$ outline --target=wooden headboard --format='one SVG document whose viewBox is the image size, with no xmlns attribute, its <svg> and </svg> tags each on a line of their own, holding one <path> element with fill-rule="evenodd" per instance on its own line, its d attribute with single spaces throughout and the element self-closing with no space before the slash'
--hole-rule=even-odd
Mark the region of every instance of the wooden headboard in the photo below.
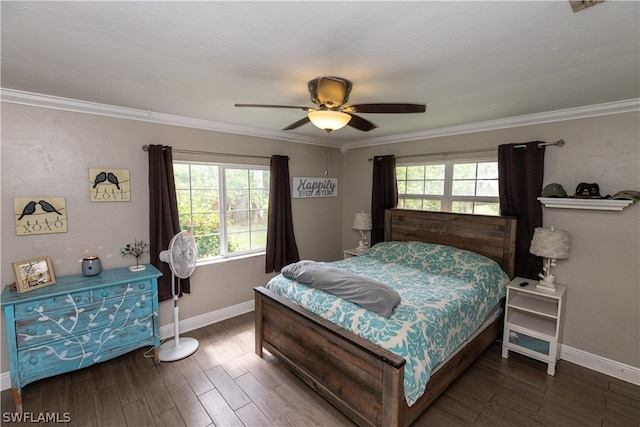
<svg viewBox="0 0 640 427">
<path fill-rule="evenodd" d="M 494 260 L 499 263 L 510 278 L 514 278 L 514 266 L 516 231 L 517 219 L 509 217 L 448 213 L 397 209 L 385 210 L 385 241 L 420 241 L 447 245 L 476 252 Z"/>
</svg>

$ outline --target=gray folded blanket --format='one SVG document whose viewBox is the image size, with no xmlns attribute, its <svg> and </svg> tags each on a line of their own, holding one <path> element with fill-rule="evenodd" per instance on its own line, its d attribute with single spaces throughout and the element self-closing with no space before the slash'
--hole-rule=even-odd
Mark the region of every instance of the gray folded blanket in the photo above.
<svg viewBox="0 0 640 427">
<path fill-rule="evenodd" d="M 389 317 L 396 305 L 400 303 L 400 295 L 393 289 L 381 282 L 322 263 L 306 260 L 284 266 L 280 272 L 286 277 L 330 293 L 359 305 L 384 317 Z"/>
</svg>

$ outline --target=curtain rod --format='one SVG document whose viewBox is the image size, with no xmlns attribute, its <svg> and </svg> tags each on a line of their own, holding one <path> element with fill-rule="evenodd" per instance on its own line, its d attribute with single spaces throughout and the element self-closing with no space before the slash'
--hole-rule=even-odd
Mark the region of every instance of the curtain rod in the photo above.
<svg viewBox="0 0 640 427">
<path fill-rule="evenodd" d="M 185 154 L 208 155 L 218 156 L 233 157 L 255 158 L 266 159 L 271 159 L 271 156 L 263 156 L 243 154 L 236 154 L 226 153 L 212 152 L 204 151 L 192 150 L 172 149 L 172 152 Z M 149 145 L 143 145 L 142 148 L 143 151 L 148 152 L 149 148 Z"/>
<path fill-rule="evenodd" d="M 494 148 L 474 149 L 453 151 L 418 154 L 399 156 L 395 156 L 396 159 L 417 157 L 434 156 L 440 155 L 445 156 L 452 154 L 463 154 L 495 151 L 499 148 L 496 147 Z M 562 147 L 566 142 L 562 139 L 559 140 L 554 142 L 543 142 L 538 144 L 539 147 L 544 146 L 555 146 Z M 520 145 L 515 145 L 514 148 L 526 148 L 526 145 L 522 144 Z M 369 158 L 368 161 L 372 162 L 374 158 Z"/>
</svg>

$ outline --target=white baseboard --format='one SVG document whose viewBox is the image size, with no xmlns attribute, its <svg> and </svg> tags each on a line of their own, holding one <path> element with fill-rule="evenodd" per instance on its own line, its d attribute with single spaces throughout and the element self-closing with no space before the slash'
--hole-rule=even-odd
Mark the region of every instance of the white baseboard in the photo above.
<svg viewBox="0 0 640 427">
<path fill-rule="evenodd" d="M 243 314 L 254 311 L 254 300 L 249 301 L 197 316 L 186 319 L 179 322 L 179 328 L 180 334 L 222 321 Z M 160 327 L 160 339 L 173 338 L 174 332 L 173 321 L 172 323 Z"/>
<path fill-rule="evenodd" d="M 577 364 L 578 365 L 619 379 L 640 386 L 640 368 L 621 363 L 574 348 L 564 345 L 560 345 L 560 359 Z"/>
<path fill-rule="evenodd" d="M 560 345 L 560 358 L 584 367 L 640 386 L 640 368 L 621 363 L 574 348 L 564 345 Z M 254 310 L 254 300 L 246 302 L 180 321 L 180 333 L 187 332 L 243 314 L 250 312 Z M 161 326 L 160 331 L 161 339 L 170 338 L 173 336 L 173 324 Z M 9 372 L 0 374 L 0 389 L 5 390 L 10 388 L 10 376 Z"/>
</svg>

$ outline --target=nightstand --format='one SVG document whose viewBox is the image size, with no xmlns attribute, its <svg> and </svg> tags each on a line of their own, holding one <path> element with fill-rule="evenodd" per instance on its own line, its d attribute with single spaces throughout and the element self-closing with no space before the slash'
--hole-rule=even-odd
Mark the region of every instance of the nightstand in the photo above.
<svg viewBox="0 0 640 427">
<path fill-rule="evenodd" d="M 547 375 L 554 375 L 558 352 L 559 336 L 561 328 L 563 302 L 567 286 L 557 285 L 555 292 L 537 289 L 535 280 L 526 279 L 517 277 L 508 285 L 505 312 L 505 318 L 502 353 L 502 357 L 507 358 L 509 351 L 514 351 L 547 363 Z M 524 282 L 528 282 L 528 286 L 519 286 Z"/>
<path fill-rule="evenodd" d="M 343 251 L 343 255 L 344 259 L 345 259 L 361 255 L 366 252 L 368 248 L 363 249 L 353 248 L 352 249 L 348 249 Z"/>
</svg>

